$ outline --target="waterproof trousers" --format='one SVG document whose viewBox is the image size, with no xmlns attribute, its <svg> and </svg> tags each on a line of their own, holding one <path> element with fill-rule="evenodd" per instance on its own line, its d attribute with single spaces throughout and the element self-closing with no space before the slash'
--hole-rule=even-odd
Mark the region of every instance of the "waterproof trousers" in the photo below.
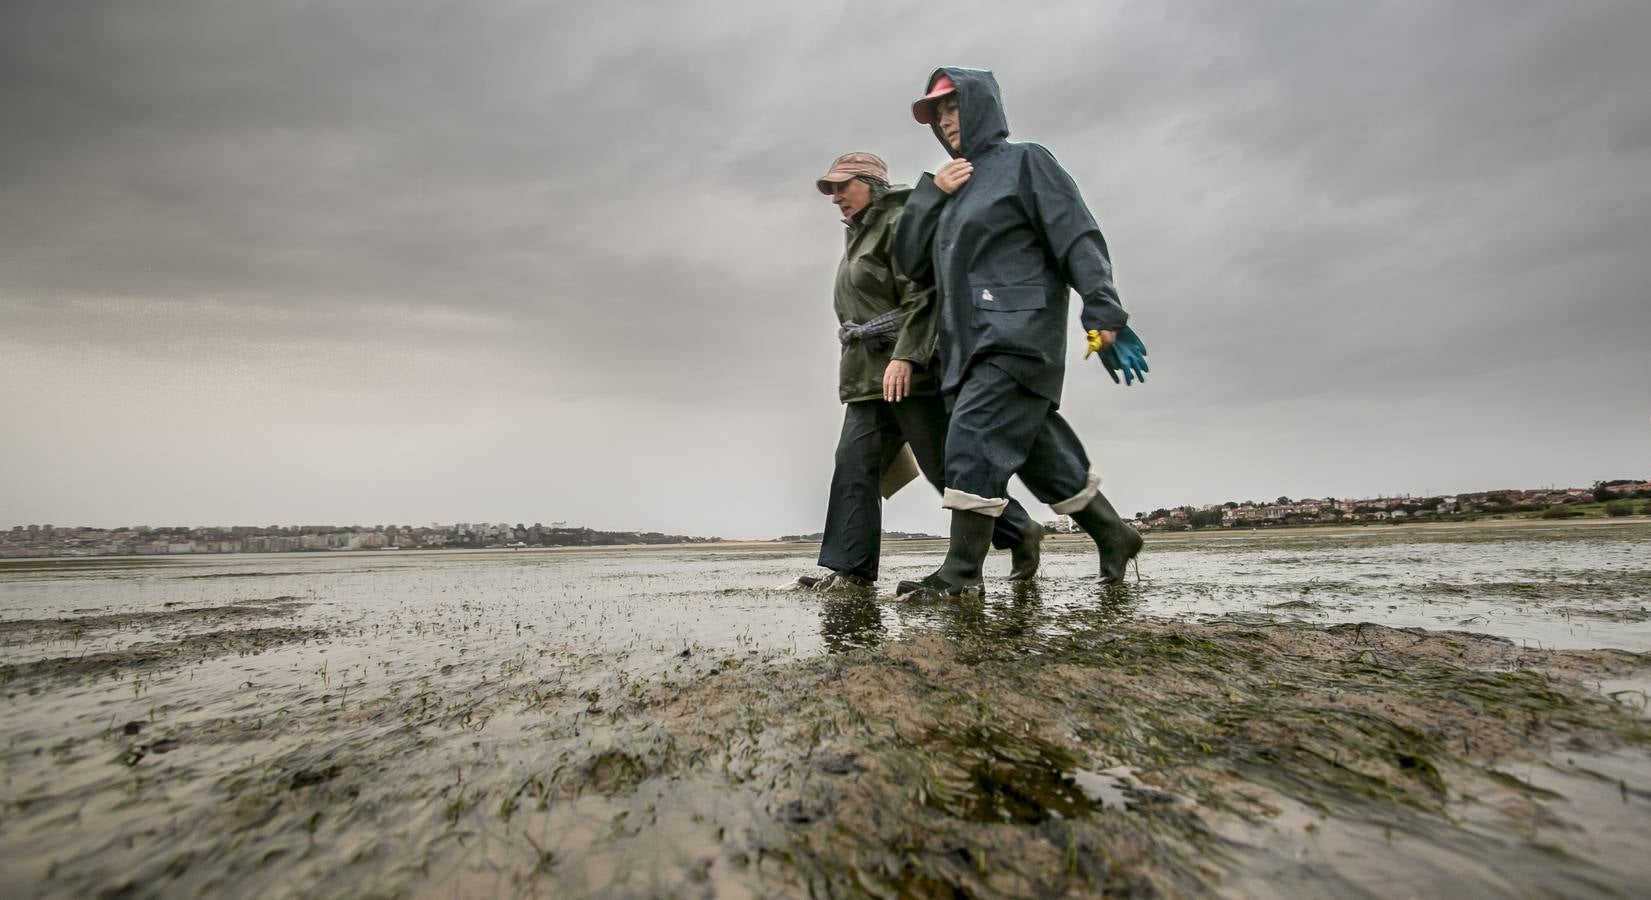
<svg viewBox="0 0 1651 900">
<path fill-rule="evenodd" d="M 818 562 L 820 566 L 874 580 L 878 577 L 881 536 L 881 474 L 907 442 L 925 478 L 939 491 L 945 487 L 948 424 L 944 401 L 937 397 L 910 397 L 895 404 L 877 400 L 847 402 L 836 456 L 824 534 Z M 993 531 L 993 545 L 1004 550 L 1015 546 L 1037 528 L 1021 504 L 1006 498 Z"/>
<path fill-rule="evenodd" d="M 1032 494 L 1063 516 L 1083 508 L 1099 491 L 1099 477 L 1090 471 L 1089 459 L 1076 435 L 1049 400 L 1028 390 L 989 357 L 973 364 L 956 393 L 947 396 L 950 420 L 946 441 L 944 507 L 1001 517 L 1011 505 L 1006 489 L 1011 476 L 1018 475 Z"/>
</svg>

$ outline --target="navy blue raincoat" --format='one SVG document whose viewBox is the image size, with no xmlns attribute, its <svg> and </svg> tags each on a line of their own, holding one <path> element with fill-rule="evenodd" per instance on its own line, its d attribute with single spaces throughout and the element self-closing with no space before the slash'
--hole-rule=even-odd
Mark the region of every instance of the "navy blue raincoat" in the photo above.
<svg viewBox="0 0 1651 900">
<path fill-rule="evenodd" d="M 1066 357 L 1069 289 L 1076 289 L 1082 304 L 1080 320 L 1085 330 L 1118 329 L 1128 321 L 1115 290 L 1106 242 L 1073 181 L 1048 150 L 1035 143 L 1007 141 L 1009 131 L 996 78 L 987 70 L 945 67 L 930 75 L 929 88 L 943 74 L 955 83 L 960 108 L 961 152 L 950 151 L 937 123 L 931 127 L 950 155 L 967 159 L 973 166 L 972 178 L 953 195 L 946 195 L 926 173 L 909 197 L 892 246 L 896 260 L 913 280 L 937 287 L 938 341 L 943 393 L 956 393 L 973 364 L 988 356 L 1027 389 L 1059 405 Z"/>
</svg>

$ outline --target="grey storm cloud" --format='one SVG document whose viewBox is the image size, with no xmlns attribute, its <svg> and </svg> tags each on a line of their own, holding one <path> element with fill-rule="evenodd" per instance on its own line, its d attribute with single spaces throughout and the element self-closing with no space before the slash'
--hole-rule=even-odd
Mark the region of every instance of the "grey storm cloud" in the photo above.
<svg viewBox="0 0 1651 900">
<path fill-rule="evenodd" d="M 874 149 L 908 182 L 944 157 L 906 107 L 937 64 L 981 65 L 998 71 L 1015 137 L 1047 144 L 1081 184 L 1111 243 L 1125 303 L 1152 350 L 1153 381 L 1125 392 L 1075 364 L 1064 409 L 1098 455 L 1122 507 L 1279 494 L 1448 490 L 1650 474 L 1651 260 L 1651 6 L 1630 2 L 1049 4 L 952 3 L 942 24 L 929 4 L 130 3 L 8 2 L 0 22 L 0 410 L 16 460 L 0 476 L 0 521 L 546 518 L 748 536 L 818 528 L 837 417 L 829 286 L 841 229 L 810 183 L 844 149 Z M 115 441 L 167 489 L 150 489 L 61 447 Z M 940 528 L 933 498 L 911 496 L 891 505 L 891 527 Z M 492 452 L 516 463 L 438 490 L 458 464 Z M 273 470 L 299 452 L 316 455 L 308 473 L 246 481 L 248 462 Z M 185 438 L 201 458 L 188 462 L 147 447 Z M 275 435 L 306 435 L 310 450 L 270 444 Z M 148 417 L 124 418 L 136 398 L 155 405 Z"/>
</svg>

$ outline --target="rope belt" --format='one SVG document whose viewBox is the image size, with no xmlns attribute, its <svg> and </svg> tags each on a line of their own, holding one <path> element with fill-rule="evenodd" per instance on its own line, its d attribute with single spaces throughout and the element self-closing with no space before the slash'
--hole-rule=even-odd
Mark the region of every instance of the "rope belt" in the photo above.
<svg viewBox="0 0 1651 900">
<path fill-rule="evenodd" d="M 849 321 L 841 324 L 838 331 L 838 337 L 841 344 L 846 345 L 856 340 L 864 342 L 886 342 L 887 337 L 898 332 L 903 324 L 904 311 L 896 308 L 877 316 L 862 324 Z"/>
</svg>

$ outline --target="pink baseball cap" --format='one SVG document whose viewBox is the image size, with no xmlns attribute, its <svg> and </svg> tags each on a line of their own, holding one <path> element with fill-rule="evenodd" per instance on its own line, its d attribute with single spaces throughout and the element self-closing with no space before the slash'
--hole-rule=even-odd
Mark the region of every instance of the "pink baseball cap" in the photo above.
<svg viewBox="0 0 1651 900">
<path fill-rule="evenodd" d="M 859 176 L 868 176 L 886 184 L 889 180 L 886 165 L 877 155 L 865 152 L 850 152 L 839 157 L 833 162 L 829 171 L 815 182 L 818 189 L 822 194 L 830 195 L 833 191 L 832 185 L 849 181 Z"/>
<path fill-rule="evenodd" d="M 927 94 L 912 104 L 912 113 L 914 118 L 919 124 L 928 125 L 933 123 L 935 101 L 946 95 L 955 93 L 956 87 L 952 80 L 946 74 L 940 74 Z"/>
</svg>

